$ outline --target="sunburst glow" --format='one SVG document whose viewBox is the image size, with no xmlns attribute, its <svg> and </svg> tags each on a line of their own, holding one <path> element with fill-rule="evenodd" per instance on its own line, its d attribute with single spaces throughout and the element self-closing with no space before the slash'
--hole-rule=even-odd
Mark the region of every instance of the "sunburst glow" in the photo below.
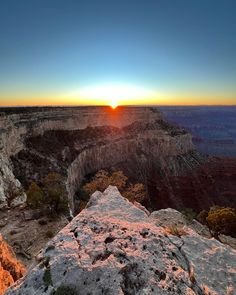
<svg viewBox="0 0 236 295">
<path fill-rule="evenodd" d="M 102 84 L 100 85 L 94 85 L 79 89 L 69 94 L 69 96 L 75 99 L 79 99 L 88 101 L 92 102 L 96 104 L 104 104 L 109 105 L 113 108 L 115 108 L 119 105 L 135 104 L 139 104 L 139 102 L 145 98 L 149 98 L 154 97 L 156 93 L 141 87 L 131 85 L 121 84 Z"/>
</svg>

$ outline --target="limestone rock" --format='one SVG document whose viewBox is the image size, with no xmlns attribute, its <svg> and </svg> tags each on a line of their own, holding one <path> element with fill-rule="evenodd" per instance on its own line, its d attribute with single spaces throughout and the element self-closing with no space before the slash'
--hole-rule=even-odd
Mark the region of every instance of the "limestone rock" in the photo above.
<svg viewBox="0 0 236 295">
<path fill-rule="evenodd" d="M 222 234 L 219 235 L 219 240 L 223 243 L 228 245 L 236 250 L 236 238 L 235 238 Z"/>
<path fill-rule="evenodd" d="M 182 227 L 187 226 L 192 229 L 200 235 L 204 236 L 208 238 L 211 238 L 211 234 L 208 228 L 194 219 L 194 220 L 190 222 L 186 218 L 183 214 L 176 210 L 171 208 L 166 208 L 168 209 L 163 209 L 156 211 L 152 212 L 150 216 L 153 220 L 157 226 L 169 227 L 174 225 Z"/>
<path fill-rule="evenodd" d="M 185 234 L 181 236 L 172 235 L 163 227 L 156 225 L 153 216 L 149 216 L 120 195 L 116 187 L 109 186 L 103 193 L 97 192 L 92 195 L 87 207 L 51 240 L 38 256 L 39 264 L 30 271 L 27 275 L 8 290 L 5 295 L 59 294 L 77 294 L 91 294 L 95 295 L 106 294 L 118 295 L 155 294 L 165 295 L 170 294 L 184 294 L 192 295 L 196 294 L 221 295 L 226 294 L 231 295 L 236 293 L 236 251 L 214 239 L 208 239 L 199 235 L 192 229 L 185 227 Z"/>
<path fill-rule="evenodd" d="M 4 152 L 0 152 L 0 209 L 7 208 L 9 204 L 11 207 L 15 207 L 24 204 L 26 201 L 26 194 L 23 192 L 21 184 L 18 179 L 16 179 L 12 171 L 12 169 L 10 161 L 7 156 Z"/>
</svg>

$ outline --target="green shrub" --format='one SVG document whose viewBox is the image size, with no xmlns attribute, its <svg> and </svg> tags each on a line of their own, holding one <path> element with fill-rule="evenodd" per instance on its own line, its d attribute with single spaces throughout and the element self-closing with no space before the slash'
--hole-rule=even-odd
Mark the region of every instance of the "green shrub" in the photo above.
<svg viewBox="0 0 236 295">
<path fill-rule="evenodd" d="M 44 194 L 42 190 L 37 184 L 38 183 L 32 182 L 29 187 L 27 191 L 27 204 L 30 208 L 35 209 L 39 208 L 43 206 L 45 202 L 45 199 Z"/>
</svg>

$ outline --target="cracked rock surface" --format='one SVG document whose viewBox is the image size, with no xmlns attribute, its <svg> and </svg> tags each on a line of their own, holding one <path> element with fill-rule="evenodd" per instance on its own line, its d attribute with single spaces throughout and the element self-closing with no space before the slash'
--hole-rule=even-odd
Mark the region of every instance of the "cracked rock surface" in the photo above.
<svg viewBox="0 0 236 295">
<path fill-rule="evenodd" d="M 214 239 L 209 239 L 199 235 L 192 229 L 185 226 L 183 235 L 173 235 L 164 227 L 156 225 L 155 220 L 144 211 L 138 208 L 122 197 L 116 187 L 109 186 L 103 193 L 97 192 L 93 194 L 87 207 L 51 240 L 38 256 L 39 264 L 6 292 L 7 295 L 14 294 L 30 295 L 35 294 L 84 294 L 88 295 L 107 294 L 117 295 L 156 294 L 196 294 L 221 295 L 226 294 L 230 295 L 236 294 L 236 251 Z"/>
</svg>

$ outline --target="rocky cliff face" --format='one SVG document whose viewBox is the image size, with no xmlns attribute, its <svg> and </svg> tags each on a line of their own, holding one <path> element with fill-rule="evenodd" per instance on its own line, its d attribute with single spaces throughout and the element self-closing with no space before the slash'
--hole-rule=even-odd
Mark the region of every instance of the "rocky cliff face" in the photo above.
<svg viewBox="0 0 236 295">
<path fill-rule="evenodd" d="M 24 203 L 26 200 L 26 195 L 23 190 L 21 184 L 18 179 L 17 180 L 15 176 L 13 173 L 13 168 L 9 158 L 7 156 L 3 150 L 1 153 L 0 151 L 0 209 L 6 208 L 10 206 L 11 207 L 15 207 L 19 205 Z"/>
<path fill-rule="evenodd" d="M 0 114 L 1 146 L 8 156 L 15 154 L 24 148 L 24 142 L 25 138 L 35 136 L 41 134 L 48 130 L 80 130 L 88 127 L 103 126 L 108 126 L 123 127 L 137 121 L 153 122 L 161 116 L 159 111 L 152 112 L 150 108 L 138 108 L 134 107 L 128 108 L 120 108 L 113 112 L 109 107 L 46 107 L 36 107 L 32 108 L 28 108 L 0 108 Z"/>
<path fill-rule="evenodd" d="M 33 180 L 40 182 L 50 171 L 63 173 L 67 178 L 67 187 L 71 208 L 74 209 L 74 197 L 79 185 L 86 175 L 93 173 L 102 168 L 115 169 L 121 169 L 131 177 L 147 183 L 154 171 L 164 171 L 168 174 L 178 175 L 197 166 L 201 158 L 194 149 L 190 136 L 182 129 L 171 126 L 165 122 L 157 109 L 136 107 L 111 109 L 106 107 L 83 107 L 79 108 L 33 108 L 18 110 L 8 110 L 2 117 L 1 125 L 2 129 L 2 144 L 4 153 L 12 158 L 14 173 L 25 187 Z"/>
<path fill-rule="evenodd" d="M 21 183 L 25 189 L 34 180 L 40 183 L 49 172 L 58 172 L 66 176 L 68 194 L 72 211 L 76 201 L 76 192 L 84 178 L 100 169 L 116 170 L 121 169 L 131 180 L 142 182 L 147 186 L 150 198 L 149 208 L 156 209 L 171 207 L 181 210 L 188 207 L 198 211 L 206 209 L 215 204 L 236 207 L 236 186 L 235 159 L 214 159 L 204 160 L 196 150 L 192 143 L 191 135 L 180 128 L 170 125 L 163 120 L 161 114 L 157 108 L 132 107 L 118 108 L 114 110 L 108 107 L 80 107 L 78 108 L 17 108 L 1 109 L 0 122 L 0 141 L 1 145 L 0 160 L 1 164 L 0 177 L 0 199 L 1 207 L 18 205 L 25 202 L 25 196 L 22 192 Z M 14 188 L 13 192 L 8 190 L 9 186 Z"/>
<path fill-rule="evenodd" d="M 10 285 L 11 285 L 17 280 L 23 276 L 25 272 L 25 269 L 22 264 L 18 261 L 17 261 L 13 252 L 11 249 L 3 239 L 1 235 L 0 236 L 0 294 L 2 295 Z"/>
<path fill-rule="evenodd" d="M 93 194 L 86 209 L 73 219 L 71 223 L 62 230 L 54 239 L 50 241 L 38 257 L 39 264 L 14 286 L 7 291 L 5 295 L 58 294 L 109 294 L 116 295 L 150 294 L 219 295 L 225 294 L 232 295 L 236 293 L 236 251 L 212 238 L 207 238 L 199 235 L 192 229 L 186 226 L 177 231 L 168 227 L 160 226 L 160 213 L 156 212 L 150 214 L 140 206 L 136 207 L 120 195 L 116 187 L 110 187 L 103 193 L 97 192 Z M 166 210 L 166 219 L 170 218 L 172 211 Z M 175 210 L 174 215 L 178 214 Z"/>
<path fill-rule="evenodd" d="M 66 166 L 59 163 L 58 165 L 55 160 L 47 156 L 48 148 L 44 149 L 40 154 L 27 147 L 26 142 L 30 138 L 38 136 L 43 136 L 45 132 L 53 130 L 65 130 L 69 131 L 74 130 L 83 130 L 89 127 L 109 125 L 110 126 L 122 127 L 137 121 L 153 122 L 157 117 L 157 113 L 151 112 L 146 108 L 138 109 L 140 108 L 122 109 L 123 111 L 111 112 L 109 108 L 98 107 L 68 108 L 45 108 L 4 108 L 0 109 L 0 166 L 0 206 L 5 207 L 9 205 L 18 205 L 25 202 L 26 196 L 21 191 L 21 185 L 18 179 L 14 175 L 12 170 L 16 170 L 17 175 L 23 183 L 29 179 L 24 175 L 27 165 L 32 166 L 30 173 L 35 174 L 39 173 L 36 166 L 38 161 L 46 166 L 46 170 L 50 169 L 51 162 L 53 162 L 52 170 L 64 170 L 64 174 L 67 175 L 67 170 L 71 162 L 67 159 Z M 18 160 L 18 153 L 20 159 L 27 153 L 28 160 L 24 159 L 21 166 L 18 165 L 13 169 L 10 157 L 16 157 Z M 74 141 L 72 140 L 67 147 L 59 148 L 60 152 L 68 158 L 68 152 L 71 153 L 70 148 L 73 148 Z M 10 186 L 15 192 L 15 196 L 9 196 L 8 186 Z M 70 157 L 73 162 L 75 154 Z M 22 169 L 22 171 L 18 171 L 17 168 Z M 55 141 L 58 143 L 58 139 Z"/>
</svg>

